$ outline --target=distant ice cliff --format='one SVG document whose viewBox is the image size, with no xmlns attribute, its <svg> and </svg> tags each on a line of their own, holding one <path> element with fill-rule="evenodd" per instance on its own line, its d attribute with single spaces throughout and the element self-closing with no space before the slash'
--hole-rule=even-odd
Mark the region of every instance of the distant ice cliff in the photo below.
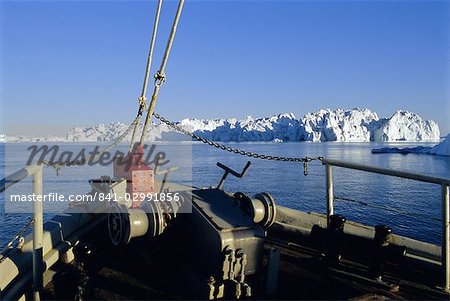
<svg viewBox="0 0 450 301">
<path fill-rule="evenodd" d="M 338 110 L 323 109 L 313 113 L 309 113 L 298 119 L 293 113 L 286 113 L 264 118 L 258 118 L 248 117 L 242 120 L 232 119 L 184 119 L 178 122 L 178 125 L 207 139 L 218 141 L 273 141 L 277 142 L 300 141 L 331 141 L 354 142 L 383 141 L 439 141 L 439 126 L 433 120 L 424 120 L 416 114 L 408 111 L 398 111 L 388 118 L 379 118 L 377 114 L 368 109 L 355 108 L 350 110 L 336 109 Z M 37 137 L 7 136 L 5 140 L 13 142 L 55 141 L 78 142 L 113 141 L 125 131 L 128 125 L 120 122 L 106 124 L 99 124 L 88 127 L 78 127 L 71 129 L 65 137 Z M 149 127 L 148 140 L 160 140 L 173 131 L 165 124 L 156 124 Z M 131 133 L 123 140 L 130 141 Z"/>
</svg>

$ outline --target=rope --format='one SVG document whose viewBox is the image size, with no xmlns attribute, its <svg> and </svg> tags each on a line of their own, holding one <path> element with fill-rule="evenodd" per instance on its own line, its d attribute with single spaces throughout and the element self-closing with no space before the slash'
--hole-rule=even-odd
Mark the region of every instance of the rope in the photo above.
<svg viewBox="0 0 450 301">
<path fill-rule="evenodd" d="M 308 173 L 307 163 L 313 161 L 318 160 L 322 160 L 322 157 L 285 157 L 268 155 L 255 153 L 234 148 L 212 141 L 206 139 L 197 135 L 196 134 L 185 129 L 175 123 L 168 120 L 156 113 L 154 113 L 155 118 L 159 120 L 165 124 L 179 132 L 191 137 L 201 142 L 206 144 L 217 148 L 223 150 L 233 153 L 254 158 L 277 161 L 294 162 L 300 162 L 304 163 L 304 174 L 307 175 Z"/>
<path fill-rule="evenodd" d="M 150 124 L 151 119 L 159 92 L 160 86 L 164 83 L 166 79 L 165 74 L 165 70 L 171 49 L 175 36 L 184 3 L 184 0 L 180 0 L 174 21 L 172 27 L 171 33 L 168 40 L 163 58 L 159 70 L 155 75 L 154 89 L 150 105 L 148 109 L 145 121 L 140 140 L 140 145 L 144 144 L 146 137 L 148 128 Z"/>
<path fill-rule="evenodd" d="M 131 152 L 134 142 L 136 133 L 141 116 L 146 107 L 147 100 L 146 95 L 148 87 L 148 83 L 150 72 L 153 53 L 158 28 L 160 13 L 161 12 L 162 0 L 159 0 L 155 16 L 155 18 L 150 46 L 145 75 L 141 94 L 139 98 L 139 107 L 137 115 L 138 120 L 133 129 L 130 145 L 130 150 Z"/>
<path fill-rule="evenodd" d="M 6 250 L 11 249 L 11 248 L 15 241 L 21 237 L 22 237 L 23 233 L 25 233 L 32 224 L 33 224 L 34 220 L 32 219 L 30 219 L 24 227 L 14 236 L 12 240 L 1 249 L 0 254 L 0 262 L 1 262 L 7 257 L 3 256 L 3 255 Z"/>
<path fill-rule="evenodd" d="M 410 212 L 397 209 L 384 206 L 377 205 L 345 197 L 334 196 L 334 199 L 337 200 L 354 203 L 365 206 L 369 207 L 397 213 L 408 216 L 420 218 L 425 218 L 440 222 L 441 220 L 440 218 L 436 218 L 425 214 L 416 213 L 412 213 Z"/>
<path fill-rule="evenodd" d="M 144 81 L 141 95 L 139 98 L 139 107 L 137 116 L 127 129 L 109 146 L 102 151 L 82 161 L 65 162 L 64 164 L 54 163 L 47 161 L 40 161 L 45 165 L 54 167 L 56 169 L 56 173 L 59 174 L 60 168 L 64 166 L 80 166 L 86 164 L 86 162 L 93 161 L 105 153 L 108 152 L 119 144 L 129 133 L 133 128 L 133 131 L 130 145 L 130 149 L 132 148 L 136 133 L 142 114 L 142 112 L 146 106 L 146 93 L 148 85 L 148 80 L 150 71 L 153 52 L 159 22 L 159 18 L 162 4 L 162 0 L 159 0 L 157 9 L 149 53 Z M 170 52 L 172 46 L 184 3 L 184 0 L 180 0 L 170 36 L 166 48 L 159 71 L 155 75 L 155 82 L 154 84 L 155 88 L 152 96 L 152 100 L 148 110 L 140 142 L 142 145 L 145 140 L 147 130 L 150 123 L 150 118 L 153 114 L 154 108 L 160 87 L 165 80 L 165 75 L 164 73 Z"/>
</svg>

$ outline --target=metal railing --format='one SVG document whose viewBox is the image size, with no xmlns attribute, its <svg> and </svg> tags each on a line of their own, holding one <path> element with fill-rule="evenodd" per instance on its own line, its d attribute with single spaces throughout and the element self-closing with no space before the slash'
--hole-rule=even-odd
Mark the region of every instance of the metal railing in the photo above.
<svg viewBox="0 0 450 301">
<path fill-rule="evenodd" d="M 323 158 L 321 163 L 325 165 L 326 187 L 327 213 L 327 226 L 329 226 L 330 220 L 330 216 L 334 214 L 334 202 L 333 185 L 332 166 L 355 170 L 358 170 L 373 173 L 396 177 L 440 185 L 441 186 L 442 206 L 441 212 L 442 218 L 442 232 L 441 263 L 443 275 L 443 288 L 446 292 L 450 292 L 450 209 L 450 197 L 449 195 L 450 179 L 441 178 L 407 172 L 393 170 L 365 165 Z"/>
<path fill-rule="evenodd" d="M 0 181 L 0 193 L 4 192 L 7 189 L 19 182 L 30 176 L 33 176 L 33 193 L 35 197 L 33 203 L 33 283 L 33 294 L 34 300 L 40 300 L 40 293 L 43 287 L 43 207 L 43 203 L 42 199 L 43 191 L 43 166 L 36 164 L 25 167 L 1 180 Z"/>
<path fill-rule="evenodd" d="M 441 250 L 442 254 L 441 258 L 443 274 L 443 289 L 448 293 L 450 289 L 450 201 L 450 195 L 449 191 L 450 183 L 450 179 L 441 178 L 407 172 L 399 171 L 359 164 L 323 158 L 321 163 L 325 165 L 326 185 L 327 215 L 327 224 L 329 227 L 330 216 L 334 214 L 334 200 L 333 185 L 332 166 L 391 176 L 440 185 L 442 188 L 442 246 Z M 0 182 L 0 193 L 28 177 L 33 176 L 33 192 L 37 201 L 33 201 L 33 292 L 35 300 L 40 300 L 40 295 L 43 285 L 43 204 L 42 200 L 43 188 L 43 166 L 36 164 L 27 166 L 3 179 Z"/>
</svg>

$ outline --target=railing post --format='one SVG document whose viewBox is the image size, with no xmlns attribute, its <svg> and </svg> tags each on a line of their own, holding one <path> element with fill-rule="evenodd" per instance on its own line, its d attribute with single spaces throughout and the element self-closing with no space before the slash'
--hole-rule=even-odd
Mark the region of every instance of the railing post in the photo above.
<svg viewBox="0 0 450 301">
<path fill-rule="evenodd" d="M 43 287 L 43 218 L 43 169 L 41 164 L 35 171 L 33 175 L 33 193 L 35 197 L 33 204 L 33 222 L 34 220 L 33 229 L 33 296 L 36 301 L 40 300 L 40 293 Z"/>
<path fill-rule="evenodd" d="M 326 188 L 327 208 L 327 228 L 329 228 L 330 224 L 330 216 L 334 214 L 334 207 L 333 200 L 334 202 L 333 188 L 332 169 L 332 165 L 328 164 L 325 165 L 326 184 Z"/>
<path fill-rule="evenodd" d="M 445 291 L 448 292 L 450 291 L 450 253 L 449 255 L 450 249 L 450 207 L 449 186 L 445 185 L 442 185 L 442 246 L 441 250 L 442 252 L 442 266 L 444 282 L 443 285 Z"/>
</svg>

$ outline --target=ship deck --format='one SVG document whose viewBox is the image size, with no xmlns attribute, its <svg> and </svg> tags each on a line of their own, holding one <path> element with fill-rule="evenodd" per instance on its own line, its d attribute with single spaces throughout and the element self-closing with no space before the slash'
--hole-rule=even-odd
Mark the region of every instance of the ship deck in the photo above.
<svg viewBox="0 0 450 301">
<path fill-rule="evenodd" d="M 268 240 L 264 249 L 279 248 L 280 254 L 278 288 L 275 294 L 255 293 L 251 299 L 280 300 L 292 299 L 299 300 L 349 300 L 424 299 L 449 299 L 448 295 L 443 294 L 438 288 L 429 287 L 428 283 L 435 283 L 436 279 L 431 279 L 429 272 L 425 274 L 409 262 L 403 262 L 401 266 L 409 266 L 410 270 L 402 268 L 400 275 L 398 264 L 387 265 L 385 278 L 388 283 L 381 283 L 367 277 L 367 266 L 358 262 L 343 259 L 336 266 L 329 266 L 323 263 L 319 250 L 274 238 Z M 192 270 L 188 259 L 180 266 L 180 259 L 165 250 L 168 246 L 162 241 L 149 242 L 144 239 L 138 239 L 125 246 L 115 247 L 111 245 L 104 229 L 100 229 L 81 240 L 96 246 L 93 259 L 94 264 L 90 271 L 88 299 L 105 300 L 158 300 L 199 299 L 198 288 L 204 285 L 206 290 L 206 279 L 199 278 Z M 45 299 L 53 299 L 70 298 L 70 295 L 60 295 L 66 289 L 74 291 L 77 281 L 71 281 L 62 288 L 51 282 L 45 287 Z M 59 264 L 53 267 L 54 271 L 71 270 L 73 266 Z M 258 279 L 254 278 L 249 280 L 254 287 L 258 287 Z M 265 264 L 267 267 L 267 256 L 265 256 Z M 171 246 L 179 249 L 183 246 Z M 438 278 L 440 273 L 433 274 Z"/>
</svg>

